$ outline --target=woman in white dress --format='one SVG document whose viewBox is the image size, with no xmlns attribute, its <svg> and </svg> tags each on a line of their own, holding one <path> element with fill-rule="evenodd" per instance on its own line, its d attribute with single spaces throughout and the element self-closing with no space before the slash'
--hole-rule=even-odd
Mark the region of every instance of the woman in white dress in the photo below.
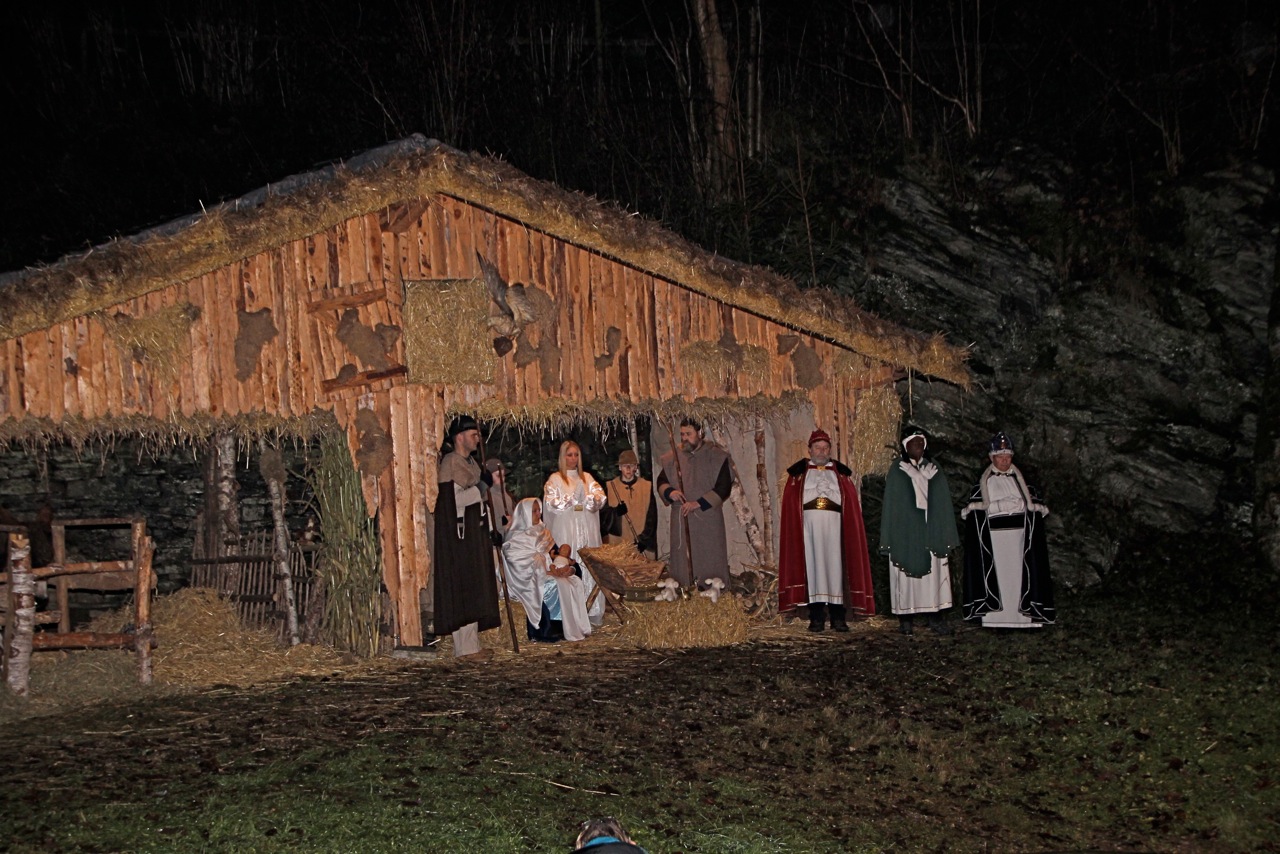
<svg viewBox="0 0 1280 854">
<path fill-rule="evenodd" d="M 546 524 L 557 543 L 571 546 L 571 560 L 581 565 L 579 548 L 601 546 L 599 512 L 608 500 L 602 486 L 589 474 L 582 470 L 581 450 L 575 441 L 564 441 L 560 448 L 557 471 L 547 481 L 544 487 L 543 513 Z M 599 625 L 603 616 L 604 602 L 603 596 L 598 596 L 588 611 L 592 625 Z M 589 600 L 596 585 L 590 571 L 583 565 L 583 578 Z"/>
<path fill-rule="evenodd" d="M 592 632 L 585 605 L 586 595 L 583 581 L 576 573 L 576 566 L 566 557 L 556 554 L 557 547 L 551 533 L 543 523 L 541 500 L 534 498 L 527 498 L 519 502 L 514 510 L 503 547 L 503 559 L 507 570 L 509 591 L 524 607 L 527 623 L 527 635 L 532 641 L 581 640 Z"/>
</svg>

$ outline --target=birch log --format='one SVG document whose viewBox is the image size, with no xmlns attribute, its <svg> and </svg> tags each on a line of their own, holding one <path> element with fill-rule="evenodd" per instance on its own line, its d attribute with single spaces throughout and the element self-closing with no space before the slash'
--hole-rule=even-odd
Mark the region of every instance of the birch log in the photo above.
<svg viewBox="0 0 1280 854">
<path fill-rule="evenodd" d="M 768 475 L 765 422 L 763 418 L 756 417 L 755 441 L 757 456 L 757 479 L 763 518 L 763 543 L 764 551 L 760 562 L 768 567 L 776 566 L 772 550 L 773 536 L 772 524 L 773 514 L 772 489 Z"/>
<path fill-rule="evenodd" d="M 9 586 L 9 618 L 5 629 L 12 629 L 12 637 L 6 637 L 7 646 L 6 679 L 9 689 L 14 695 L 26 698 L 29 692 L 29 681 L 36 608 L 35 582 L 30 563 L 30 543 L 28 535 L 14 532 L 8 535 L 10 569 Z"/>
</svg>

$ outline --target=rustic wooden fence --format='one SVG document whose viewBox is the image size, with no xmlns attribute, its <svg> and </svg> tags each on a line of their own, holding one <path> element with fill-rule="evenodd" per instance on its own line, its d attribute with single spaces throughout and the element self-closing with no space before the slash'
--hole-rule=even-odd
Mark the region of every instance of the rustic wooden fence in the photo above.
<svg viewBox="0 0 1280 854">
<path fill-rule="evenodd" d="M 222 596 L 232 602 L 242 623 L 250 628 L 275 629 L 284 637 L 287 630 L 285 599 L 274 555 L 272 531 L 264 530 L 241 535 L 238 548 L 225 554 L 212 556 L 205 553 L 201 537 L 197 537 L 193 551 L 190 586 L 215 589 Z M 323 612 L 324 590 L 316 572 L 321 546 L 313 543 L 293 543 L 290 549 L 289 562 L 300 630 L 304 642 L 315 642 Z"/>
</svg>

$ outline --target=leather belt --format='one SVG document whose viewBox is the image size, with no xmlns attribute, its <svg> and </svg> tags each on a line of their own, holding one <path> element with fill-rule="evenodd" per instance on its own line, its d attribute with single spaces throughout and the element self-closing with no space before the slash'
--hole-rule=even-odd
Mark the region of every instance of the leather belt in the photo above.
<svg viewBox="0 0 1280 854">
<path fill-rule="evenodd" d="M 804 504 L 802 509 L 809 510 L 828 510 L 836 512 L 841 512 L 841 505 L 837 502 L 829 498 L 820 496 Z"/>
</svg>

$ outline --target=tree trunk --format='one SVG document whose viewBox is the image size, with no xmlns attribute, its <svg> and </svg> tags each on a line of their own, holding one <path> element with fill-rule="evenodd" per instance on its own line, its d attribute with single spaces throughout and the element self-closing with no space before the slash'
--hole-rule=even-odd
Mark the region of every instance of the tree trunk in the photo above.
<svg viewBox="0 0 1280 854">
<path fill-rule="evenodd" d="M 1280 241 L 1278 241 L 1276 265 L 1273 269 L 1273 290 L 1268 319 L 1267 341 L 1268 345 L 1268 361 L 1262 384 L 1255 451 L 1255 498 L 1253 526 L 1263 573 L 1262 588 L 1274 591 L 1280 579 Z"/>
<path fill-rule="evenodd" d="M 238 485 L 236 474 L 236 439 L 231 433 L 218 433 L 208 442 L 205 470 L 205 552 L 208 557 L 223 557 L 239 550 L 240 530 L 238 498 Z M 229 596 L 239 591 L 240 564 L 227 564 L 220 588 L 221 594 Z"/>
<path fill-rule="evenodd" d="M 706 85 L 710 96 L 710 109 L 706 136 L 707 146 L 705 167 L 710 188 L 717 197 L 724 197 L 731 188 L 737 149 L 732 119 L 733 77 L 729 60 L 727 41 L 722 30 L 714 0 L 691 0 L 693 19 L 699 42 Z"/>
</svg>

